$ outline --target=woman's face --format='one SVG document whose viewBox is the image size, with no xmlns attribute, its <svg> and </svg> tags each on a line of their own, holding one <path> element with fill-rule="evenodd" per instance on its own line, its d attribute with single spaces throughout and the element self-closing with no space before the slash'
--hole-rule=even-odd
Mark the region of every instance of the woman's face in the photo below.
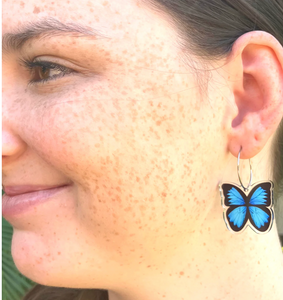
<svg viewBox="0 0 283 300">
<path fill-rule="evenodd" d="M 14 228 L 12 254 L 17 267 L 24 275 L 41 284 L 70 287 L 110 287 L 130 279 L 135 273 L 143 275 L 164 262 L 180 244 L 185 242 L 202 221 L 200 212 L 210 203 L 212 194 L 218 195 L 217 185 L 220 172 L 215 163 L 220 166 L 226 150 L 220 118 L 225 112 L 224 89 L 209 89 L 209 99 L 202 97 L 193 68 L 185 65 L 177 33 L 165 17 L 152 11 L 142 2 L 134 0 L 94 1 L 81 0 L 41 1 L 3 1 L 3 35 L 25 31 L 29 25 L 35 30 L 14 37 L 27 38 L 18 44 L 5 37 L 4 42 L 10 41 L 3 50 L 3 185 L 43 185 L 48 186 L 69 184 L 68 188 L 53 196 L 47 201 L 15 215 L 6 217 Z M 30 70 L 22 61 L 29 61 Z M 43 31 L 40 37 L 35 35 Z"/>
</svg>

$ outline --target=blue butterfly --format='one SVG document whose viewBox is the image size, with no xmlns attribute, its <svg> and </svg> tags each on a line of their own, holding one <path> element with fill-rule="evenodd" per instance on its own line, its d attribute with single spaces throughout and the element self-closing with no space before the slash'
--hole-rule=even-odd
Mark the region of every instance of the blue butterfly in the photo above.
<svg viewBox="0 0 283 300">
<path fill-rule="evenodd" d="M 247 194 L 238 186 L 232 183 L 225 183 L 220 186 L 219 187 L 223 194 L 221 195 L 224 208 L 229 208 L 224 213 L 224 217 L 227 227 L 234 232 L 239 232 L 245 229 L 248 224 L 255 232 L 260 233 L 268 232 L 272 226 L 274 215 L 272 208 L 273 204 L 273 189 L 274 185 L 272 181 L 264 181 L 252 186 L 252 190 Z"/>
</svg>

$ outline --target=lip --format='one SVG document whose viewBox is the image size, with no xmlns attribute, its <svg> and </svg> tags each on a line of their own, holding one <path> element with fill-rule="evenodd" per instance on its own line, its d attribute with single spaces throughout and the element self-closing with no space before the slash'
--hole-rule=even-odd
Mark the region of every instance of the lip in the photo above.
<svg viewBox="0 0 283 300">
<path fill-rule="evenodd" d="M 59 187 L 58 185 L 54 186 L 39 185 L 35 186 L 31 185 L 24 185 L 22 186 L 5 186 L 4 189 L 5 194 L 9 196 L 14 196 L 22 194 L 29 193 L 36 191 L 51 189 L 58 187 Z"/>
<path fill-rule="evenodd" d="M 62 185 L 60 186 L 54 186 L 50 187 L 44 186 L 8 186 L 4 188 L 5 193 L 2 197 L 2 214 L 4 218 L 13 217 L 24 213 L 32 208 L 50 200 L 52 200 L 55 195 L 64 191 L 70 187 L 70 185 Z"/>
</svg>

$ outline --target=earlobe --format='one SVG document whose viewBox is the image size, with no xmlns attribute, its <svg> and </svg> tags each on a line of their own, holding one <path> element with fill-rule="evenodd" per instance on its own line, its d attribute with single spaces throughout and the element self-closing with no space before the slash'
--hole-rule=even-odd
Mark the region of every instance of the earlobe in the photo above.
<svg viewBox="0 0 283 300">
<path fill-rule="evenodd" d="M 254 31 L 243 35 L 234 43 L 232 51 L 228 59 L 228 63 L 226 66 L 229 76 L 230 87 L 233 93 L 234 103 L 237 108 L 237 114 L 231 121 L 231 125 L 228 140 L 228 149 L 236 158 L 242 145 L 241 158 L 246 159 L 251 158 L 259 153 L 273 133 L 275 132 L 283 116 L 283 49 L 279 42 L 271 35 L 265 32 L 259 31 Z"/>
</svg>

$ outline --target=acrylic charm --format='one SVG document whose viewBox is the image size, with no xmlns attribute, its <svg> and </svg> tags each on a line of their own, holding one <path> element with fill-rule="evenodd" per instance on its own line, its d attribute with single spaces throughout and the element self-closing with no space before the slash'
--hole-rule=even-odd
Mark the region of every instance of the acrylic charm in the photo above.
<svg viewBox="0 0 283 300">
<path fill-rule="evenodd" d="M 241 180 L 239 172 L 239 164 L 241 148 L 238 157 L 238 175 L 241 186 L 234 183 L 223 183 L 219 185 L 219 188 L 222 201 L 222 206 L 226 209 L 224 212 L 224 218 L 227 228 L 232 231 L 238 233 L 243 231 L 248 226 L 259 234 L 267 233 L 272 227 L 274 219 L 273 204 L 273 193 L 274 185 L 272 181 L 262 181 L 251 185 L 252 177 L 252 169 L 250 163 L 250 181 L 248 186 L 244 187 Z"/>
</svg>

